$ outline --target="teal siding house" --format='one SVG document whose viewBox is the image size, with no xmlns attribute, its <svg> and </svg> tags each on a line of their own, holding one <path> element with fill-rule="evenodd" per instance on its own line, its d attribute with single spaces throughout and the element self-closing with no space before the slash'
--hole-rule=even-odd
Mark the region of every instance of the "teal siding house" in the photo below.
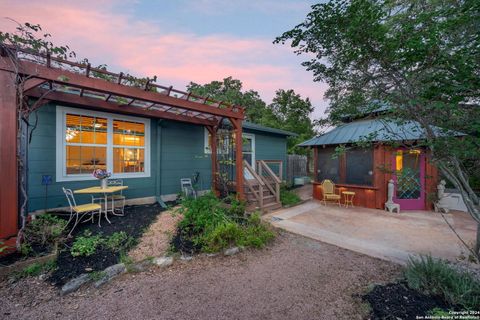
<svg viewBox="0 0 480 320">
<path fill-rule="evenodd" d="M 65 106 L 61 104 L 50 102 L 39 109 L 31 117 L 31 123 L 37 121 L 37 126 L 32 135 L 28 150 L 28 176 L 29 212 L 39 212 L 68 205 L 62 187 L 74 190 L 99 185 L 98 180 L 91 175 L 94 169 L 101 168 L 112 172 L 112 178 L 121 178 L 129 188 L 124 193 L 130 204 L 143 204 L 173 200 L 181 191 L 180 178 L 191 178 L 195 173 L 199 173 L 197 185 L 198 190 L 210 190 L 212 186 L 212 163 L 209 145 L 209 134 L 204 126 L 176 121 L 88 110 L 74 105 Z M 243 121 L 243 141 L 250 147 L 244 148 L 243 157 L 254 167 L 257 160 L 280 160 L 286 163 L 287 147 L 286 140 L 292 133 Z M 77 201 L 83 203 L 91 201 L 88 195 L 77 195 Z"/>
</svg>

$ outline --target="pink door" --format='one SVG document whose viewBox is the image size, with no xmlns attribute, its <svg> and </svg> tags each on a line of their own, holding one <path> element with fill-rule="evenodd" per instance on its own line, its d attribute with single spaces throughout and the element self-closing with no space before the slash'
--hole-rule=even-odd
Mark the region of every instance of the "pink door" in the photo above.
<svg viewBox="0 0 480 320">
<path fill-rule="evenodd" d="M 394 174 L 393 179 L 395 183 L 394 202 L 399 203 L 402 210 L 425 210 L 425 155 L 421 150 L 417 149 L 408 150 L 406 149 L 397 149 L 393 162 Z"/>
</svg>

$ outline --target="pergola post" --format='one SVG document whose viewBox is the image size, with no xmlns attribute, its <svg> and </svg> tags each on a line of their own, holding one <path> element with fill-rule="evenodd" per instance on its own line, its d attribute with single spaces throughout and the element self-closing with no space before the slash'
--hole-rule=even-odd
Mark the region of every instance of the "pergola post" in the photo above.
<svg viewBox="0 0 480 320">
<path fill-rule="evenodd" d="M 206 127 L 210 134 L 211 138 L 211 146 L 210 144 L 211 151 L 212 173 L 212 188 L 214 192 L 217 196 L 219 195 L 218 184 L 218 167 L 217 146 L 217 133 L 218 127 L 216 126 L 206 126 Z"/>
<path fill-rule="evenodd" d="M 243 150 L 242 123 L 242 119 L 230 119 L 231 122 L 234 128 L 235 136 L 235 153 L 236 175 L 236 187 L 237 199 L 244 200 L 244 184 L 243 161 Z"/>
<path fill-rule="evenodd" d="M 1 117 L 0 126 L 0 175 L 2 178 L 2 185 L 0 188 L 0 239 L 5 239 L 16 235 L 18 228 L 18 188 L 17 139 L 17 118 L 16 91 L 12 73 L 0 71 L 0 113 Z"/>
</svg>

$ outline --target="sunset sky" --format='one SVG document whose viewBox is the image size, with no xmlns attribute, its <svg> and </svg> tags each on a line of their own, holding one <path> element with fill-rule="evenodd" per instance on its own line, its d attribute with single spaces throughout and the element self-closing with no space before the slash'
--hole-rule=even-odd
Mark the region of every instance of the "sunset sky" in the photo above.
<svg viewBox="0 0 480 320">
<path fill-rule="evenodd" d="M 24 0 L 0 0 L 0 31 L 12 31 L 16 25 L 5 16 L 21 23 L 27 22 L 40 24 L 44 31 L 51 33 L 56 44 L 68 44 L 77 54 L 77 58 L 88 57 L 92 64 L 106 64 L 114 71 L 125 71 L 138 76 L 158 76 L 157 82 L 163 85 L 172 85 L 182 90 L 190 82 L 204 83 L 232 76 L 242 81 L 246 89 L 255 89 L 268 104 L 277 89 L 293 89 L 304 97 L 309 97 L 315 107 L 314 118 L 321 117 L 327 104 L 322 98 L 326 87 L 323 83 L 313 83 L 312 75 L 299 64 L 306 58 L 296 56 L 290 47 L 272 44 L 274 38 L 302 21 L 316 1 L 304 0 L 254 0 L 250 1 L 230 0 L 177 0 L 173 1 L 107 0 L 64 1 L 58 0 L 28 1 Z"/>
</svg>

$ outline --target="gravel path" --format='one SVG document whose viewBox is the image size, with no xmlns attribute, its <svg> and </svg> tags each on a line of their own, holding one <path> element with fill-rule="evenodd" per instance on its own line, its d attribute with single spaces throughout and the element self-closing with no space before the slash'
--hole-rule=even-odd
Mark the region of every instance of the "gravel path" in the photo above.
<svg viewBox="0 0 480 320">
<path fill-rule="evenodd" d="M 100 289 L 86 288 L 67 297 L 60 297 L 52 287 L 37 279 L 24 280 L 14 284 L 0 283 L 0 318 L 5 319 L 289 319 L 362 319 L 366 312 L 357 295 L 365 291 L 369 284 L 389 281 L 398 274 L 399 266 L 289 233 L 281 233 L 277 240 L 265 250 L 247 251 L 232 257 L 197 257 L 190 261 L 177 261 L 167 269 L 153 268 L 148 271 L 136 274 L 127 274 Z"/>
</svg>

